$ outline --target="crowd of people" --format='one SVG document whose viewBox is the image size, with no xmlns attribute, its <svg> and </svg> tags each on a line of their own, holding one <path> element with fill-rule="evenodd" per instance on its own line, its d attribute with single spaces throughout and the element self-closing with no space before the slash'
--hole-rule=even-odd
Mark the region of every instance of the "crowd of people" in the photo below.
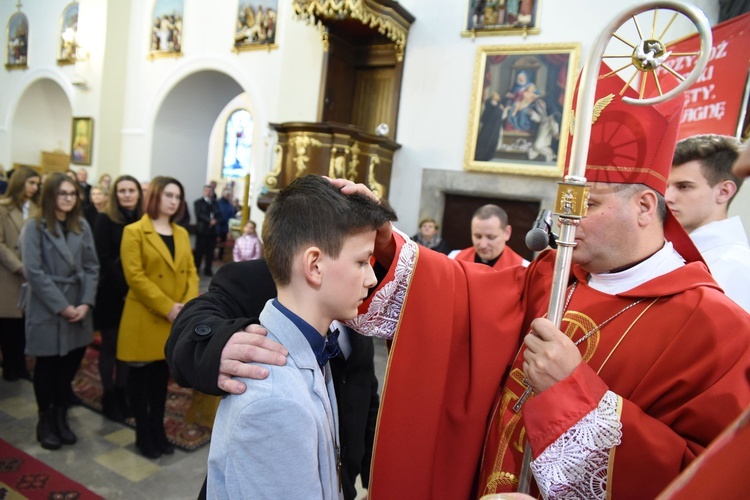
<svg viewBox="0 0 750 500">
<path fill-rule="evenodd" d="M 211 183 L 193 204 L 197 221 L 195 253 L 182 222 L 187 208 L 182 183 L 171 177 L 155 177 L 144 191 L 136 178 L 125 175 L 89 187 L 84 173 L 41 175 L 25 166 L 15 170 L 0 201 L 0 318 L 4 379 L 29 378 L 25 356 L 35 357 L 32 380 L 39 413 L 36 437 L 43 448 L 55 450 L 78 440 L 67 420 L 72 380 L 96 329 L 100 334 L 99 364 L 105 415 L 113 420 L 136 419 L 136 447 L 143 456 L 154 459 L 174 452 L 163 425 L 168 378 L 209 395 L 223 396 L 216 417 L 202 497 L 306 496 L 313 490 L 325 498 L 355 498 L 357 477 L 372 498 L 427 497 L 465 498 L 517 492 L 526 473 L 534 477 L 531 492 L 550 498 L 654 497 L 695 460 L 725 428 L 743 432 L 749 419 L 737 419 L 750 405 L 750 320 L 748 301 L 750 247 L 739 217 L 729 218 L 727 209 L 750 169 L 750 151 L 730 136 L 700 135 L 676 142 L 679 104 L 664 108 L 627 147 L 635 150 L 613 156 L 593 139 L 587 160 L 588 214 L 579 223 L 560 327 L 545 318 L 557 253 L 546 249 L 529 263 L 507 246 L 512 230 L 505 210 L 493 204 L 480 207 L 469 222 L 473 246 L 451 254 L 434 219 L 424 219 L 413 239 L 392 228 L 397 215 L 362 184 L 307 175 L 281 190 L 268 209 L 260 238 L 250 220 L 231 250 L 234 261 L 211 273 L 217 243 L 228 239 L 229 227 L 221 222 L 235 212 L 228 189 L 218 198 Z M 378 394 L 372 336 L 392 341 L 383 401 Z M 601 128 L 631 110 L 616 99 L 594 125 Z M 727 455 L 727 436 L 710 460 L 737 461 L 737 446 Z M 198 297 L 198 269 L 213 277 L 208 292 Z M 741 478 L 731 477 L 723 485 L 728 492 L 747 491 Z"/>
<path fill-rule="evenodd" d="M 66 418 L 69 405 L 78 401 L 70 386 L 86 351 L 98 331 L 98 368 L 102 386 L 102 412 L 107 418 L 120 422 L 134 416 L 136 423 L 136 446 L 143 456 L 154 458 L 173 451 L 162 426 L 169 374 L 163 350 L 172 323 L 184 304 L 198 294 L 198 279 L 188 230 L 176 223 L 189 221 L 183 187 L 177 179 L 159 176 L 150 181 L 145 192 L 140 181 L 126 174 L 113 179 L 105 173 L 94 186 L 88 184 L 87 170 L 43 174 L 22 165 L 12 171 L 0 196 L 0 275 L 3 285 L 0 291 L 0 342 L 4 381 L 13 382 L 23 378 L 32 381 L 39 414 L 36 437 L 43 448 L 55 450 L 78 441 Z M 237 215 L 228 192 L 223 198 L 230 210 L 216 211 L 224 223 L 213 237 L 227 241 L 228 219 Z M 237 260 L 260 258 L 259 241 L 254 252 L 237 255 Z M 205 258 L 210 266 L 215 254 Z"/>
</svg>

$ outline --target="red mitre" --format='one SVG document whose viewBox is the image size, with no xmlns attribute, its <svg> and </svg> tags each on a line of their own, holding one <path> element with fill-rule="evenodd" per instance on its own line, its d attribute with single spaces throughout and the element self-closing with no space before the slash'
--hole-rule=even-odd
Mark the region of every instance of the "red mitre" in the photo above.
<svg viewBox="0 0 750 500">
<path fill-rule="evenodd" d="M 638 98 L 638 92 L 616 74 L 603 78 L 601 77 L 613 71 L 602 62 L 595 92 L 595 102 L 585 176 L 588 182 L 643 184 L 663 195 L 665 194 L 678 134 L 684 100 L 681 96 L 653 105 L 641 106 L 623 102 L 622 97 Z M 687 262 L 703 261 L 701 255 L 683 228 L 668 208 L 664 228 L 665 238 L 673 243 L 674 247 Z M 679 85 L 677 79 L 664 72 L 660 77 L 661 92 L 665 93 Z M 658 95 L 653 83 L 653 76 L 649 74 L 644 97 Z M 566 165 L 570 166 L 571 134 L 567 151 Z M 578 92 L 576 87 L 576 102 Z"/>
</svg>

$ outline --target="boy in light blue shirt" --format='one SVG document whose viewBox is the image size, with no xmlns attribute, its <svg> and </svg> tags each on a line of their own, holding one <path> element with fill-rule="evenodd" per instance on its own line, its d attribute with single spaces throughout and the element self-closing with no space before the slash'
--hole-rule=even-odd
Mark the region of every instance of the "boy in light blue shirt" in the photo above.
<svg viewBox="0 0 750 500">
<path fill-rule="evenodd" d="M 207 498 L 285 498 L 326 499 L 341 498 L 338 438 L 338 416 L 328 360 L 338 354 L 337 333 L 328 332 L 331 321 L 355 318 L 358 308 L 377 281 L 370 264 L 377 227 L 397 218 L 391 208 L 363 196 L 345 196 L 325 178 L 310 175 L 297 179 L 279 193 L 267 212 L 263 226 L 264 254 L 278 290 L 278 297 L 268 302 L 260 315 L 261 324 L 268 330 L 268 336 L 285 346 L 289 353 L 285 366 L 268 366 L 269 376 L 263 380 L 241 379 L 249 389 L 242 394 L 226 396 L 221 402 L 215 419 L 208 463 Z"/>
</svg>

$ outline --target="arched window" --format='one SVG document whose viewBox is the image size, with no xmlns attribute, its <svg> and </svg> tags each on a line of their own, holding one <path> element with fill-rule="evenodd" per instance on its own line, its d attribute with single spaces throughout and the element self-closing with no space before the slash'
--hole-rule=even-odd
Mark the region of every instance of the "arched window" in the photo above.
<svg viewBox="0 0 750 500">
<path fill-rule="evenodd" d="M 246 110 L 240 109 L 233 112 L 228 119 L 225 128 L 225 134 L 222 175 L 223 178 L 233 178 L 244 177 L 250 170 L 253 134 L 253 124 L 252 115 Z"/>
</svg>

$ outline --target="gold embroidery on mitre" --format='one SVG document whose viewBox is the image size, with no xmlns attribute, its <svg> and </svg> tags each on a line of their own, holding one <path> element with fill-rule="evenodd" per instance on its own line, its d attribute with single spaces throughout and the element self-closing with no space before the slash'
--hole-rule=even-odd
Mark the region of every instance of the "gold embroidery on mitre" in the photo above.
<svg viewBox="0 0 750 500">
<path fill-rule="evenodd" d="M 654 170 L 647 167 L 626 167 L 614 166 L 592 165 L 586 165 L 586 170 L 614 171 L 623 172 L 646 173 L 655 177 L 663 182 L 667 182 L 666 177 Z"/>
<path fill-rule="evenodd" d="M 593 125 L 598 119 L 603 111 L 614 99 L 615 95 L 610 93 L 609 95 L 603 97 L 596 101 L 593 111 L 591 124 Z M 569 131 L 571 136 L 575 135 L 574 134 L 575 120 L 575 110 L 571 110 L 571 116 L 570 127 Z"/>
</svg>

